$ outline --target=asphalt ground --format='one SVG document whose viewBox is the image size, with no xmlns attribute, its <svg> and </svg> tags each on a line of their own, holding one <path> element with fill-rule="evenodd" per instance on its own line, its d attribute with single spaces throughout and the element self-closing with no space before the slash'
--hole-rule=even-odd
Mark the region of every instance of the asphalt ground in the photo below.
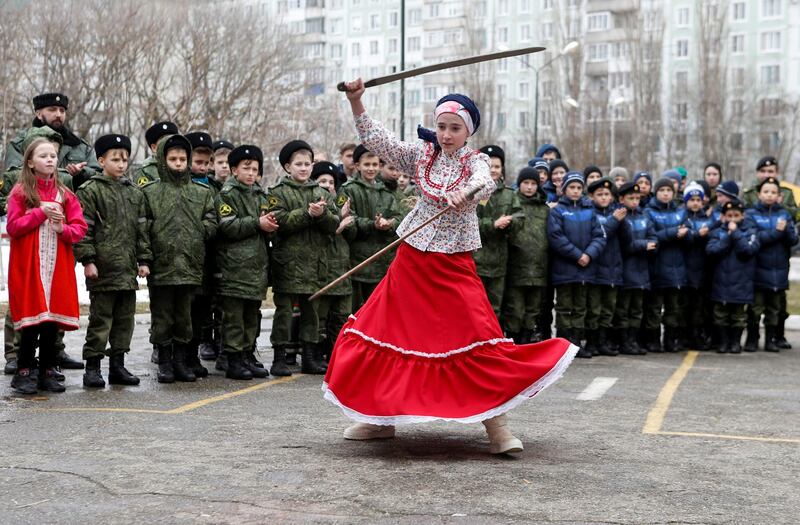
<svg viewBox="0 0 800 525">
<path fill-rule="evenodd" d="M 775 354 L 721 355 L 703 352 L 576 360 L 559 383 L 509 414 L 512 428 L 526 449 L 515 457 L 490 456 L 482 426 L 445 423 L 399 427 L 396 439 L 377 442 L 351 442 L 341 439 L 348 422 L 337 408 L 322 400 L 319 375 L 241 382 L 227 380 L 218 372 L 193 384 L 159 385 L 150 362 L 146 323 L 137 325 L 128 367 L 143 379 L 141 386 L 84 390 L 81 371 L 67 371 L 66 393 L 24 397 L 12 393 L 9 375 L 0 379 L 0 523 L 35 523 L 554 523 L 797 523 L 800 515 L 800 332 L 789 333 L 796 349 Z M 68 350 L 79 357 L 83 331 L 67 334 Z M 263 361 L 270 362 L 267 318 L 260 341 Z"/>
</svg>

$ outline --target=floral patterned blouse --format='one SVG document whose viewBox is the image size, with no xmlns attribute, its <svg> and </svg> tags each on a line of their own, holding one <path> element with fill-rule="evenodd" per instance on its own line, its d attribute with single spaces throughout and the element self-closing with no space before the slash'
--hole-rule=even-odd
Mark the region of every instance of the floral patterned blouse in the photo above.
<svg viewBox="0 0 800 525">
<path fill-rule="evenodd" d="M 420 196 L 416 204 L 397 229 L 397 235 L 401 236 L 419 226 L 447 206 L 445 195 L 454 191 L 480 189 L 473 199 L 460 209 L 450 211 L 404 241 L 420 251 L 455 253 L 475 250 L 481 247 L 476 210 L 480 200 L 488 199 L 496 188 L 490 174 L 488 157 L 466 145 L 454 153 L 448 154 L 426 142 L 409 143 L 400 141 L 379 122 L 371 118 L 365 112 L 355 117 L 356 128 L 361 141 L 367 149 L 406 173 L 413 173 Z"/>
</svg>

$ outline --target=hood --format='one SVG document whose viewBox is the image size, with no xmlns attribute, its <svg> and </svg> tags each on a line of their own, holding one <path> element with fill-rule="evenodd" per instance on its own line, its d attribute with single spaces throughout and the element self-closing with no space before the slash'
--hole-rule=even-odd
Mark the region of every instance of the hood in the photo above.
<svg viewBox="0 0 800 525">
<path fill-rule="evenodd" d="M 24 153 L 33 141 L 39 138 L 46 138 L 61 145 L 64 143 L 62 135 L 48 126 L 42 125 L 43 126 L 29 128 L 24 136 L 22 144 L 22 152 Z"/>
<path fill-rule="evenodd" d="M 546 151 L 554 151 L 558 159 L 562 158 L 560 151 L 557 147 L 548 143 L 546 143 L 541 145 L 537 152 L 535 156 L 538 157 L 542 157 Z"/>
<path fill-rule="evenodd" d="M 159 176 L 161 180 L 175 184 L 182 183 L 188 183 L 190 180 L 190 169 L 192 161 L 192 157 L 191 153 L 192 149 L 188 139 L 181 135 L 167 135 L 160 139 L 157 146 L 156 160 Z M 184 171 L 178 173 L 174 172 L 167 167 L 166 160 L 166 156 L 167 146 L 171 147 L 179 145 L 185 148 L 187 152 L 187 165 Z"/>
</svg>

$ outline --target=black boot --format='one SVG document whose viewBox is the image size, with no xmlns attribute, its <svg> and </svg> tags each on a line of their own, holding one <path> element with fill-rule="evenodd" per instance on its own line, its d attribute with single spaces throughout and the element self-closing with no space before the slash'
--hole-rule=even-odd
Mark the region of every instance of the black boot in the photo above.
<svg viewBox="0 0 800 525">
<path fill-rule="evenodd" d="M 154 344 L 150 359 L 151 363 L 156 364 L 160 364 L 159 353 L 160 349 L 159 345 Z"/>
<path fill-rule="evenodd" d="M 316 344 L 312 343 L 303 342 L 302 346 L 301 361 L 301 373 L 319 375 L 326 373 L 326 368 L 319 363 L 316 358 Z"/>
<path fill-rule="evenodd" d="M 186 363 L 186 345 L 179 343 L 173 343 L 172 363 L 175 380 L 181 382 L 195 382 L 197 378 L 194 374 L 191 367 Z"/>
<path fill-rule="evenodd" d="M 63 369 L 84 369 L 84 363 L 71 357 L 62 349 L 57 356 L 55 366 L 59 366 Z"/>
<path fill-rule="evenodd" d="M 140 379 L 128 371 L 125 366 L 125 352 L 119 352 L 109 357 L 109 371 L 108 376 L 109 384 L 132 386 L 139 385 Z"/>
<path fill-rule="evenodd" d="M 747 327 L 747 335 L 744 348 L 744 352 L 755 352 L 758 350 L 759 336 L 759 325 L 756 323 L 752 323 L 748 322 Z"/>
<path fill-rule="evenodd" d="M 585 350 L 591 354 L 591 356 L 595 356 L 599 355 L 598 340 L 597 330 L 587 329 L 585 331 L 586 339 Z"/>
<path fill-rule="evenodd" d="M 215 369 L 221 371 L 226 371 L 228 367 L 228 352 L 223 350 L 218 354 L 215 364 Z"/>
<path fill-rule="evenodd" d="M 681 352 L 686 350 L 686 339 L 684 334 L 686 333 L 686 327 L 677 327 L 672 330 L 673 341 L 675 352 Z"/>
<path fill-rule="evenodd" d="M 674 329 L 666 326 L 665 325 L 663 335 L 663 348 L 664 352 L 669 353 L 673 353 L 678 351 L 675 344 L 675 336 Z"/>
<path fill-rule="evenodd" d="M 776 327 L 772 326 L 765 326 L 765 335 L 764 350 L 767 352 L 779 352 L 780 350 L 776 343 L 775 339 L 775 335 Z"/>
<path fill-rule="evenodd" d="M 727 328 L 722 326 L 717 326 L 716 328 L 718 335 L 719 345 L 716 352 L 722 354 L 731 352 L 730 345 L 729 332 Z"/>
<path fill-rule="evenodd" d="M 254 352 L 244 352 L 243 363 L 244 367 L 248 369 L 253 377 L 258 378 L 266 378 L 269 376 L 269 372 L 262 366 L 258 367 Z"/>
<path fill-rule="evenodd" d="M 291 366 L 297 366 L 297 353 L 296 349 L 292 348 L 289 352 L 288 349 L 285 353 L 285 364 Z"/>
<path fill-rule="evenodd" d="M 167 344 L 165 345 L 154 345 L 154 353 L 157 353 L 159 359 L 157 377 L 159 383 L 175 383 L 175 377 L 172 360 L 173 352 L 173 348 L 171 344 Z"/>
<path fill-rule="evenodd" d="M 4 367 L 4 375 L 15 375 L 18 367 L 17 364 L 17 358 L 8 358 Z"/>
<path fill-rule="evenodd" d="M 780 314 L 778 324 L 776 328 L 775 343 L 778 348 L 787 350 L 792 348 L 791 344 L 787 340 L 785 337 L 785 325 L 786 317 L 782 314 Z"/>
<path fill-rule="evenodd" d="M 33 367 L 21 366 L 17 370 L 11 381 L 12 388 L 19 394 L 28 395 L 36 394 L 38 391 L 38 369 Z"/>
<path fill-rule="evenodd" d="M 255 342 L 252 347 L 252 351 L 250 353 L 250 360 L 253 365 L 258 368 L 265 369 L 265 367 L 263 363 L 259 361 L 257 357 L 258 353 L 258 348 Z"/>
<path fill-rule="evenodd" d="M 580 347 L 576 355 L 577 358 L 592 358 L 592 352 L 581 346 L 579 337 L 576 331 L 569 329 L 565 329 L 561 331 L 564 334 L 561 336 L 568 340 L 574 345 Z"/>
<path fill-rule="evenodd" d="M 634 348 L 635 340 L 631 340 L 628 336 L 629 331 L 625 329 L 617 329 L 613 332 L 615 333 L 614 338 L 620 341 L 618 353 L 624 355 L 639 355 L 638 348 Z M 633 331 L 635 338 L 636 331 Z"/>
<path fill-rule="evenodd" d="M 209 361 L 213 361 L 217 359 L 218 355 L 218 348 L 211 342 L 201 342 L 198 348 L 199 355 L 200 359 Z"/>
<path fill-rule="evenodd" d="M 65 392 L 65 386 L 54 377 L 54 372 L 53 367 L 47 367 L 47 368 L 40 366 L 38 381 L 38 386 L 39 390 L 47 391 L 57 393 Z M 82 362 L 81 365 L 83 367 Z"/>
<path fill-rule="evenodd" d="M 743 328 L 739 327 L 733 327 L 728 329 L 729 335 L 729 353 L 735 354 L 739 354 L 742 352 L 741 339 Z"/>
<path fill-rule="evenodd" d="M 636 355 L 647 355 L 647 350 L 645 346 L 638 343 L 637 336 L 640 330 L 636 328 L 629 328 L 626 333 L 624 330 L 623 333 L 623 338 L 627 332 L 627 336 L 626 341 L 628 341 L 630 346 L 631 350 L 636 352 L 635 356 Z"/>
<path fill-rule="evenodd" d="M 287 364 L 286 357 L 286 351 L 285 347 L 275 347 L 273 361 L 272 365 L 269 371 L 272 376 L 281 377 L 291 376 L 292 373 Z"/>
<path fill-rule="evenodd" d="M 104 388 L 106 384 L 101 373 L 101 365 L 102 357 L 97 356 L 86 359 L 85 371 L 83 377 L 83 383 L 84 387 L 93 388 Z"/>
<path fill-rule="evenodd" d="M 661 328 L 657 328 L 653 329 L 646 330 L 646 344 L 645 348 L 647 352 L 656 353 L 660 353 L 665 352 L 661 345 Z"/>
<path fill-rule="evenodd" d="M 599 328 L 597 332 L 598 338 L 598 343 L 597 341 L 599 355 L 610 356 L 617 356 L 619 352 L 608 338 L 608 330 L 605 328 Z"/>
<path fill-rule="evenodd" d="M 198 351 L 199 345 L 195 342 L 190 342 L 188 345 L 184 346 L 185 352 L 185 356 L 184 360 L 187 366 L 192 372 L 196 378 L 203 378 L 208 376 L 208 371 L 202 364 L 198 356 Z"/>
<path fill-rule="evenodd" d="M 250 369 L 245 365 L 243 352 L 230 352 L 228 355 L 227 369 L 225 375 L 226 378 L 241 380 L 253 380 L 253 375 Z"/>
</svg>

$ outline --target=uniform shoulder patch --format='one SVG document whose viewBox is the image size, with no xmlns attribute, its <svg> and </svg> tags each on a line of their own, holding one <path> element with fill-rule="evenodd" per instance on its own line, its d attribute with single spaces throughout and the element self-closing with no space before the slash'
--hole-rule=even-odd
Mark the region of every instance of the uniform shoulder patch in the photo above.
<svg viewBox="0 0 800 525">
<path fill-rule="evenodd" d="M 146 185 L 150 182 L 151 182 L 149 178 L 145 175 L 141 175 L 137 178 L 136 182 L 137 186 L 142 187 Z"/>
<path fill-rule="evenodd" d="M 278 198 L 274 195 L 269 195 L 267 198 L 267 210 L 271 210 L 278 206 L 280 202 Z"/>
<path fill-rule="evenodd" d="M 221 217 L 225 217 L 230 215 L 234 212 L 231 206 L 225 203 L 221 203 L 218 209 L 219 214 Z"/>
<path fill-rule="evenodd" d="M 3 188 L 5 184 L 5 180 L 4 177 L 0 177 L 0 189 L 2 189 Z"/>
<path fill-rule="evenodd" d="M 336 202 L 337 202 L 337 206 L 341 207 L 346 203 L 348 199 L 347 195 L 343 194 L 339 194 L 339 195 Z"/>
</svg>

